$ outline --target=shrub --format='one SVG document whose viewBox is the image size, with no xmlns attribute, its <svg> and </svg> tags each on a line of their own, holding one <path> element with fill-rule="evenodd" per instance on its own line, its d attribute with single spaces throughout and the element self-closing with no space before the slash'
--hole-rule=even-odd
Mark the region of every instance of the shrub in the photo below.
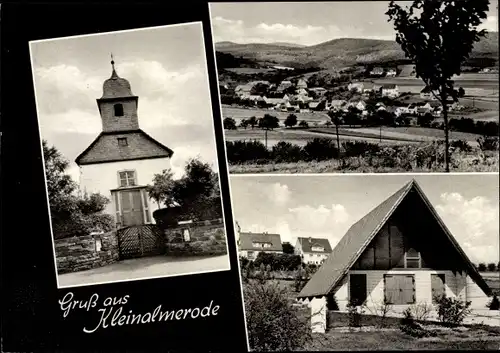
<svg viewBox="0 0 500 353">
<path fill-rule="evenodd" d="M 487 265 L 483 263 L 479 263 L 477 267 L 478 271 L 483 272 L 485 272 L 487 268 L 486 266 Z"/>
<path fill-rule="evenodd" d="M 353 302 L 351 300 L 347 306 L 348 314 L 348 318 L 349 322 L 348 323 L 349 327 L 361 327 L 362 325 L 362 315 L 365 311 L 364 305 L 356 305 L 359 303 Z"/>
<path fill-rule="evenodd" d="M 477 141 L 482 152 L 483 151 L 497 151 L 499 148 L 499 138 L 495 136 L 484 136 L 479 138 L 478 137 Z"/>
<path fill-rule="evenodd" d="M 438 314 L 439 320 L 443 323 L 449 326 L 456 326 L 462 323 L 465 317 L 467 317 L 471 312 L 470 306 L 471 302 L 469 301 L 465 302 L 459 299 L 451 298 L 443 296 L 439 298 L 438 297 L 436 303 L 436 307 Z"/>
<path fill-rule="evenodd" d="M 403 332 L 413 337 L 419 338 L 433 336 L 438 336 L 435 332 L 424 329 L 422 326 L 414 321 L 414 317 L 410 308 L 407 308 L 403 313 L 403 317 L 401 320 L 399 328 Z"/>
<path fill-rule="evenodd" d="M 429 304 L 425 302 L 415 304 L 411 307 L 411 311 L 415 319 L 419 321 L 424 321 L 428 319 L 430 314 L 432 311 L 433 307 Z"/>
<path fill-rule="evenodd" d="M 337 155 L 337 148 L 336 148 L 333 140 L 328 138 L 314 138 L 306 143 L 303 149 L 306 159 L 310 161 L 319 161 L 331 159 L 335 158 Z"/>
<path fill-rule="evenodd" d="M 274 161 L 278 163 L 283 162 L 293 163 L 298 162 L 303 158 L 302 151 L 301 147 L 284 141 L 281 141 L 272 147 L 272 150 L 271 154 Z"/>
<path fill-rule="evenodd" d="M 353 157 L 362 156 L 368 153 L 373 154 L 377 153 L 380 149 L 377 144 L 370 143 L 363 141 L 346 141 L 341 144 L 344 150 L 344 155 L 347 157 Z"/>
<path fill-rule="evenodd" d="M 269 157 L 269 151 L 262 142 L 258 141 L 226 141 L 227 156 L 229 163 L 240 163 L 249 161 L 262 160 L 267 160 Z"/>
<path fill-rule="evenodd" d="M 471 152 L 472 150 L 472 146 L 465 140 L 453 140 L 455 141 L 451 141 L 450 146 L 452 148 L 465 152 Z"/>
<path fill-rule="evenodd" d="M 500 310 L 500 302 L 496 294 L 495 294 L 492 299 L 487 305 L 487 307 L 491 310 Z"/>
<path fill-rule="evenodd" d="M 300 314 L 299 309 L 293 306 L 287 298 L 285 289 L 281 288 L 276 284 L 265 283 L 265 284 L 254 283 L 244 286 L 244 299 L 249 343 L 252 350 L 261 351 L 286 351 L 299 350 L 312 340 L 310 325 L 310 319 Z"/>
<path fill-rule="evenodd" d="M 496 264 L 494 263 L 489 263 L 487 266 L 487 270 L 491 272 L 497 271 L 496 270 Z"/>
<path fill-rule="evenodd" d="M 308 128 L 309 126 L 309 125 L 306 121 L 302 120 L 302 122 L 301 120 L 298 126 L 302 128 Z"/>
</svg>

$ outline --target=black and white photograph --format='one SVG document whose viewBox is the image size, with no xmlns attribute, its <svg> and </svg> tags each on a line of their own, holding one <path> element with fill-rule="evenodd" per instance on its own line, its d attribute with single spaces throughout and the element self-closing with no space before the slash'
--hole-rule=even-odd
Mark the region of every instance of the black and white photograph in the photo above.
<svg viewBox="0 0 500 353">
<path fill-rule="evenodd" d="M 499 123 L 498 32 L 498 1 L 413 1 L 251 2 L 210 3 L 210 14 L 224 124 L 228 163 L 232 174 L 238 173 L 447 172 L 498 172 Z"/>
<path fill-rule="evenodd" d="M 230 266 L 221 197 L 214 123 L 202 23 L 193 22 L 181 24 L 35 41 L 29 43 L 40 133 L 42 146 L 58 286 L 67 287 L 229 270 Z"/>
<path fill-rule="evenodd" d="M 294 175 L 232 175 L 231 184 L 234 216 L 238 226 L 237 233 L 249 344 L 251 349 L 259 351 L 400 350 L 469 350 L 498 349 L 500 342 L 500 259 L 498 173 L 420 174 Z"/>
</svg>

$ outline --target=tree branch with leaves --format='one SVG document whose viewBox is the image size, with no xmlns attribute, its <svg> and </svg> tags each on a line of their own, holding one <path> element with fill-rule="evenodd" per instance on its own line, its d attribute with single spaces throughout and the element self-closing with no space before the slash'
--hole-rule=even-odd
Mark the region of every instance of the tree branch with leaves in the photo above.
<svg viewBox="0 0 500 353">
<path fill-rule="evenodd" d="M 414 63 L 416 77 L 422 80 L 443 107 L 445 142 L 445 170 L 449 172 L 450 157 L 449 152 L 449 134 L 448 117 L 449 97 L 458 102 L 459 92 L 454 87 L 454 82 L 452 78 L 462 72 L 462 65 L 467 61 L 475 43 L 487 34 L 485 30 L 479 30 L 480 23 L 486 19 L 489 6 L 489 0 L 462 0 L 458 1 L 450 0 L 435 1 L 431 0 L 414 0 L 409 7 L 403 8 L 394 1 L 390 2 L 388 11 L 386 12 L 396 31 L 396 40 L 409 59 Z"/>
</svg>

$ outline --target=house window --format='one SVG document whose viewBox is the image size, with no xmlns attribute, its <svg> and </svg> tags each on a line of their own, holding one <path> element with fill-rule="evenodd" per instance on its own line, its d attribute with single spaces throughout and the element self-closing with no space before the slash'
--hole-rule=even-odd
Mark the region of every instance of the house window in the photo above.
<svg viewBox="0 0 500 353">
<path fill-rule="evenodd" d="M 323 252 L 324 250 L 324 248 L 319 246 L 313 246 L 312 248 L 312 252 L 313 251 Z"/>
<path fill-rule="evenodd" d="M 384 275 L 384 297 L 385 301 L 389 304 L 397 305 L 414 304 L 415 302 L 415 280 L 413 275 L 400 274 L 394 275 Z"/>
<path fill-rule="evenodd" d="M 118 116 L 119 117 L 124 115 L 123 106 L 122 104 L 116 104 L 113 106 L 114 110 L 114 116 Z"/>
<path fill-rule="evenodd" d="M 366 274 L 351 274 L 349 277 L 349 296 L 350 302 L 354 305 L 362 305 L 366 301 L 367 295 L 367 278 Z"/>
<path fill-rule="evenodd" d="M 183 232 L 183 238 L 185 242 L 189 242 L 190 240 L 190 234 L 189 229 L 184 229 Z"/>
<path fill-rule="evenodd" d="M 120 138 L 116 139 L 118 140 L 118 145 L 122 147 L 127 146 L 128 146 L 128 143 L 127 138 Z"/>
<path fill-rule="evenodd" d="M 431 285 L 432 303 L 436 303 L 439 298 L 446 295 L 445 284 L 445 275 L 443 274 L 431 274 Z"/>
<path fill-rule="evenodd" d="M 119 183 L 120 187 L 126 187 L 137 186 L 136 174 L 135 171 L 123 171 L 119 172 Z"/>
<path fill-rule="evenodd" d="M 412 248 L 411 248 L 406 251 L 405 256 L 405 268 L 421 268 L 421 257 L 420 252 L 419 252 Z"/>
</svg>

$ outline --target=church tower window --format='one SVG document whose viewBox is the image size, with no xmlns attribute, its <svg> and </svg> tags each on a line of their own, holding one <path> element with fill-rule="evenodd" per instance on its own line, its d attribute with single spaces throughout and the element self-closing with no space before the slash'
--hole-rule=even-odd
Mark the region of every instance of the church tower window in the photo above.
<svg viewBox="0 0 500 353">
<path fill-rule="evenodd" d="M 114 107 L 114 116 L 120 117 L 124 115 L 123 106 L 122 104 L 116 104 L 112 107 Z"/>
</svg>

